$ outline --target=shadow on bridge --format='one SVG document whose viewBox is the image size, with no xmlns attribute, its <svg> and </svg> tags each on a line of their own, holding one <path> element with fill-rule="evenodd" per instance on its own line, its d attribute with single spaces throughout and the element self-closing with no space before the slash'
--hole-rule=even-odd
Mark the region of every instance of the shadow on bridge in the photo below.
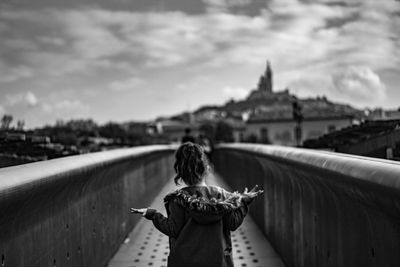
<svg viewBox="0 0 400 267">
<path fill-rule="evenodd" d="M 239 190 L 258 183 L 265 191 L 263 197 L 252 205 L 250 212 L 251 216 L 233 238 L 236 248 L 233 254 L 239 266 L 282 266 L 275 252 L 263 237 L 267 238 L 286 266 L 400 266 L 400 173 L 400 163 L 319 151 L 272 146 L 233 144 L 220 146 L 215 153 L 215 170 L 233 190 Z M 167 239 L 154 230 L 150 222 L 142 223 L 139 216 L 133 216 L 128 212 L 131 206 L 142 207 L 149 206 L 154 202 L 162 205 L 157 196 L 171 189 L 170 179 L 173 175 L 172 165 L 175 146 L 148 146 L 90 154 L 0 169 L 0 266 L 108 266 L 122 266 L 129 261 L 131 266 L 165 266 Z"/>
</svg>

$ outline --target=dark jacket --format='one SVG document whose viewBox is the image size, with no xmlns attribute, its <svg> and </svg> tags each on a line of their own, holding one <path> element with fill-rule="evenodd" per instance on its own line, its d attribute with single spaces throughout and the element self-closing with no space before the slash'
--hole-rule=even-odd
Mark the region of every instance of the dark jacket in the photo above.
<svg viewBox="0 0 400 267">
<path fill-rule="evenodd" d="M 165 217 L 160 213 L 153 209 L 148 210 L 145 217 L 153 221 L 154 226 L 163 233 L 169 236 L 170 252 L 168 259 L 168 267 L 233 267 L 232 253 L 231 232 L 237 229 L 241 224 L 248 211 L 248 202 L 238 193 L 230 193 L 219 187 L 213 186 L 189 186 L 173 192 L 167 195 L 164 200 L 168 218 Z"/>
</svg>

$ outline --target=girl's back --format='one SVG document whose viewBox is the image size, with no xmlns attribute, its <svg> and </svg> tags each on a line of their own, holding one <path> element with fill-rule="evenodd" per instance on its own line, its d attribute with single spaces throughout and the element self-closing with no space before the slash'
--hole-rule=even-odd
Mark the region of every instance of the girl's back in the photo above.
<svg viewBox="0 0 400 267">
<path fill-rule="evenodd" d="M 180 179 L 188 186 L 177 190 L 167 195 L 164 200 L 167 213 L 167 217 L 153 209 L 134 209 L 130 211 L 142 213 L 147 219 L 152 220 L 156 228 L 169 237 L 170 249 L 168 260 L 168 267 L 233 267 L 231 236 L 230 232 L 236 230 L 241 224 L 248 211 L 248 206 L 254 198 L 263 192 L 254 189 L 249 192 L 240 193 L 230 193 L 219 187 L 205 185 L 205 177 L 209 168 L 207 160 L 201 147 L 192 143 L 185 143 L 176 151 L 176 160 L 174 167 L 177 173 L 175 180 L 176 184 Z"/>
<path fill-rule="evenodd" d="M 170 238 L 170 247 L 169 266 L 205 266 L 210 267 L 233 266 L 231 236 L 230 232 L 236 229 L 242 222 L 247 212 L 247 205 L 241 205 L 240 195 L 230 193 L 218 187 L 212 186 L 189 186 L 176 191 L 166 196 L 165 201 L 168 217 L 171 213 L 170 206 L 175 213 L 182 214 L 172 227 L 180 228 L 179 235 Z M 167 226 L 157 219 L 153 219 L 154 223 L 159 230 L 167 234 L 171 234 L 171 225 Z"/>
</svg>

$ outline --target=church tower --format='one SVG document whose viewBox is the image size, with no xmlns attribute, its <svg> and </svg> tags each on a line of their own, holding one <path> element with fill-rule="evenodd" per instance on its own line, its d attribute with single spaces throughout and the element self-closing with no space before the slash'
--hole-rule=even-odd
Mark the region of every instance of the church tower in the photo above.
<svg viewBox="0 0 400 267">
<path fill-rule="evenodd" d="M 266 81 L 266 88 L 265 88 L 267 92 L 272 93 L 273 89 L 273 75 L 269 60 L 268 62 L 267 60 L 267 65 L 265 73 Z"/>
<path fill-rule="evenodd" d="M 273 75 L 269 60 L 267 62 L 266 68 L 265 72 L 260 78 L 258 85 L 258 90 L 262 92 L 266 92 L 267 93 L 272 94 L 273 88 Z"/>
</svg>

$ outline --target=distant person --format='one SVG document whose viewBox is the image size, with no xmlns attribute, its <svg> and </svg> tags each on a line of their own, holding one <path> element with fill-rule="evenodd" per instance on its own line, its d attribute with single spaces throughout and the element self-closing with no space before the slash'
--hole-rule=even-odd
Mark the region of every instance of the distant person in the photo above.
<svg viewBox="0 0 400 267">
<path fill-rule="evenodd" d="M 263 190 L 257 190 L 257 185 L 250 191 L 245 190 L 243 194 L 236 192 L 232 193 L 216 186 L 207 186 L 205 179 L 210 169 L 207 159 L 202 149 L 199 145 L 188 142 L 179 147 L 175 155 L 176 160 L 174 166 L 176 173 L 174 180 L 177 186 L 181 180 L 187 186 L 166 195 L 164 201 L 168 217 L 164 216 L 156 210 L 143 208 L 139 209 L 131 208 L 131 213 L 138 213 L 152 221 L 157 229 L 169 237 L 170 251 L 167 267 L 233 267 L 231 232 L 238 228 L 247 214 L 249 205 L 258 195 L 262 194 Z"/>
<path fill-rule="evenodd" d="M 185 128 L 185 135 L 182 137 L 181 142 L 182 144 L 188 142 L 190 142 L 195 143 L 195 139 L 191 134 L 191 129 L 189 128 Z"/>
<path fill-rule="evenodd" d="M 201 132 L 197 139 L 197 143 L 201 146 L 209 161 L 211 162 L 212 158 L 212 154 L 214 149 L 214 145 L 212 141 L 206 134 L 202 133 Z"/>
</svg>

